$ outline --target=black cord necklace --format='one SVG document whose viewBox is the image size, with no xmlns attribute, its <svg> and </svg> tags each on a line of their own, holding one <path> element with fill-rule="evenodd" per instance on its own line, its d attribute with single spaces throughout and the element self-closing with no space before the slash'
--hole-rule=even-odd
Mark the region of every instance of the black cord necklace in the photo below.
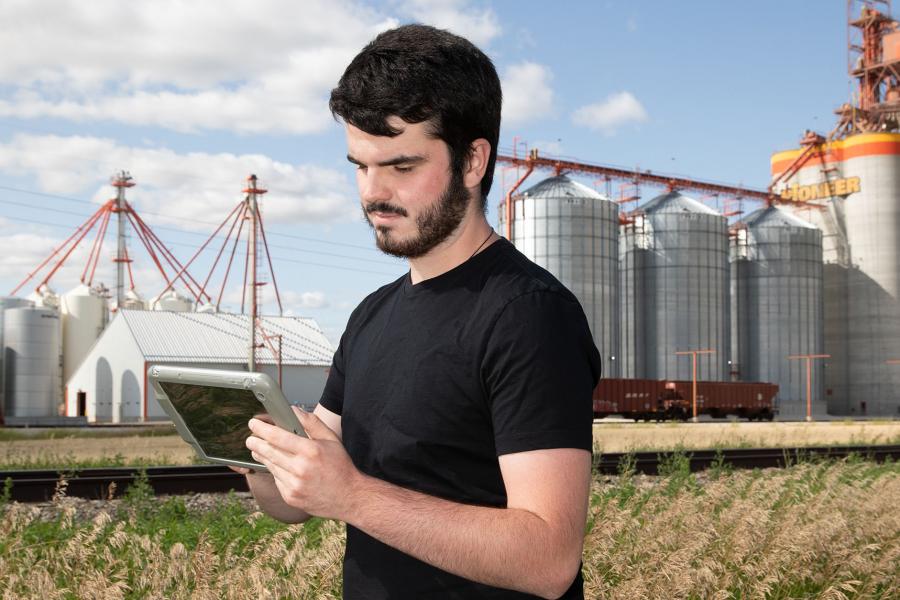
<svg viewBox="0 0 900 600">
<path fill-rule="evenodd" d="M 476 255 L 484 246 L 490 239 L 493 236 L 494 232 L 492 226 L 489 234 L 481 244 L 476 249 L 470 257 L 470 259 Z"/>
</svg>

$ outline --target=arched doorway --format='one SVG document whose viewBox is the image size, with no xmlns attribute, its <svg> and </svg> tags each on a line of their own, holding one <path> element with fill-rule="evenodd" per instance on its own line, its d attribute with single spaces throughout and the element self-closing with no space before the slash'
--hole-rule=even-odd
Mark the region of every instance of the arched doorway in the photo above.
<svg viewBox="0 0 900 600">
<path fill-rule="evenodd" d="M 96 421 L 112 421 L 113 381 L 112 371 L 109 362 L 104 358 L 100 358 L 97 362 L 96 369 L 95 384 L 96 388 L 94 396 L 95 400 L 94 412 Z"/>
<path fill-rule="evenodd" d="M 122 413 L 122 421 L 139 421 L 141 417 L 141 399 L 140 388 L 137 377 L 131 370 L 126 370 L 123 374 L 121 383 Z"/>
</svg>

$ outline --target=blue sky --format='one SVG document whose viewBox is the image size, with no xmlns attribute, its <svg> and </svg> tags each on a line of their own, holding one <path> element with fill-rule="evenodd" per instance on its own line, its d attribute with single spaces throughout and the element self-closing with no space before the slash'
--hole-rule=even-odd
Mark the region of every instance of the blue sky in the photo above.
<svg viewBox="0 0 900 600">
<path fill-rule="evenodd" d="M 255 172 L 270 191 L 262 200 L 277 279 L 290 314 L 315 317 L 333 342 L 338 340 L 351 310 L 368 292 L 406 272 L 405 263 L 379 254 L 358 210 L 352 166 L 346 162 L 343 129 L 327 113 L 327 96 L 348 61 L 377 31 L 413 20 L 451 29 L 472 39 L 494 59 L 503 80 L 505 99 L 500 149 L 512 147 L 514 136 L 545 153 L 761 188 L 768 184 L 770 153 L 795 146 L 805 128 L 827 133 L 834 125 L 833 110 L 848 99 L 845 2 L 837 0 L 726 2 L 483 2 L 475 0 L 392 0 L 383 2 L 234 0 L 131 2 L 104 0 L 77 3 L 45 0 L 0 0 L 0 244 L 0 287 L 5 295 L 112 192 L 108 178 L 119 169 L 129 170 L 137 183 L 127 197 L 181 260 L 187 259 L 240 199 L 245 176 Z M 147 297 L 157 294 L 164 285 L 132 236 L 138 292 Z M 51 282 L 58 292 L 77 284 L 89 244 Z M 113 236 L 108 234 L 98 278 L 112 287 Z M 503 186 L 515 177 L 498 169 L 490 202 L 492 224 Z M 223 305 L 239 308 L 239 278 L 233 275 Z M 215 252 L 198 257 L 195 277 L 205 277 Z M 265 313 L 275 311 L 272 292 L 265 290 Z M 544 174 L 536 173 L 526 185 L 537 183 Z"/>
</svg>

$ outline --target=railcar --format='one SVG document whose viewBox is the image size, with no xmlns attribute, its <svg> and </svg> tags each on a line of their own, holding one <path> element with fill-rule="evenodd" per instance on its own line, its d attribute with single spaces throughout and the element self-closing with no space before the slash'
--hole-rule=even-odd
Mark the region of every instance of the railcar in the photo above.
<svg viewBox="0 0 900 600">
<path fill-rule="evenodd" d="M 633 379 L 602 379 L 595 389 L 593 396 L 593 410 L 595 419 L 616 415 L 638 421 L 686 420 L 693 416 L 692 395 L 692 381 Z M 731 415 L 752 420 L 772 420 L 776 414 L 775 401 L 779 386 L 773 383 L 755 382 L 721 382 L 697 381 L 697 415 L 704 414 L 717 418 Z"/>
</svg>

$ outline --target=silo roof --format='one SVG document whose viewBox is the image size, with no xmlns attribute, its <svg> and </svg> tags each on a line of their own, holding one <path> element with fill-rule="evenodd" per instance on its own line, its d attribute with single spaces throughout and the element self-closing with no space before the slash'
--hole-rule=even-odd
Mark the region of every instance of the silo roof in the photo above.
<svg viewBox="0 0 900 600">
<path fill-rule="evenodd" d="M 763 207 L 749 214 L 746 218 L 740 221 L 749 228 L 772 227 L 793 227 L 813 229 L 817 229 L 816 226 L 781 208 L 773 205 L 768 207 Z"/>
<path fill-rule="evenodd" d="M 531 198 L 564 198 L 571 197 L 607 200 L 607 198 L 591 188 L 585 185 L 571 179 L 565 175 L 561 175 L 545 179 L 524 191 L 522 195 Z"/>
<path fill-rule="evenodd" d="M 677 191 L 672 191 L 654 198 L 639 208 L 646 213 L 679 213 L 683 212 L 718 215 L 719 213 L 696 200 L 684 195 Z"/>
</svg>

